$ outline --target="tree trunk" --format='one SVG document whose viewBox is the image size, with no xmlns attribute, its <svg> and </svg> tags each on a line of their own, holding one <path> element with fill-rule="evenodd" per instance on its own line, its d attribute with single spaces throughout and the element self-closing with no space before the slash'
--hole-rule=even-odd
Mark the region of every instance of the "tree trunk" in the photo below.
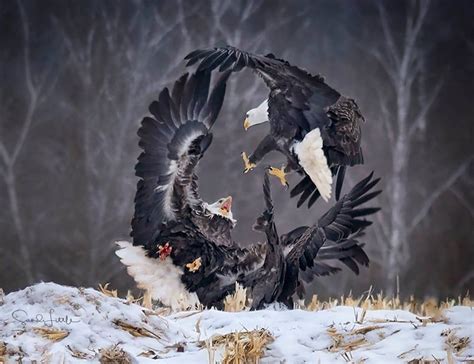
<svg viewBox="0 0 474 364">
<path fill-rule="evenodd" d="M 15 176 L 13 171 L 10 167 L 7 171 L 5 180 L 7 188 L 8 198 L 10 208 L 11 216 L 20 248 L 20 253 L 23 265 L 23 270 L 27 279 L 27 283 L 30 284 L 34 283 L 34 276 L 30 253 L 27 245 L 28 243 L 25 233 L 21 217 L 15 181 Z"/>
<path fill-rule="evenodd" d="M 397 88 L 397 122 L 398 132 L 392 159 L 393 170 L 391 194 L 391 231 L 389 239 L 388 260 L 388 277 L 387 294 L 394 294 L 396 287 L 396 280 L 402 271 L 408 259 L 405 245 L 407 241 L 406 207 L 407 191 L 407 172 L 408 168 L 410 144 L 407 125 L 408 108 L 410 93 L 405 86 L 404 77 L 404 73 L 402 73 L 400 83 Z"/>
</svg>

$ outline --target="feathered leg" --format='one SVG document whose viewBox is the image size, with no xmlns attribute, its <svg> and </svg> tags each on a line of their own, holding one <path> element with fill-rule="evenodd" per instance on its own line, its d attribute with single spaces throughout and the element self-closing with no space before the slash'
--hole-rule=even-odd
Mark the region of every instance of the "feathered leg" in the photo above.
<svg viewBox="0 0 474 364">
<path fill-rule="evenodd" d="M 150 290 L 145 290 L 145 292 L 143 296 L 143 307 L 148 308 L 146 309 L 151 309 L 153 308 L 152 304 L 152 300 L 151 295 L 149 291 Z"/>
<path fill-rule="evenodd" d="M 245 167 L 244 174 L 255 168 L 258 163 L 262 160 L 265 155 L 272 151 L 277 149 L 277 145 L 274 139 L 271 135 L 267 135 L 259 144 L 253 153 L 248 158 L 245 152 L 242 153 L 242 157 L 244 161 Z"/>
</svg>

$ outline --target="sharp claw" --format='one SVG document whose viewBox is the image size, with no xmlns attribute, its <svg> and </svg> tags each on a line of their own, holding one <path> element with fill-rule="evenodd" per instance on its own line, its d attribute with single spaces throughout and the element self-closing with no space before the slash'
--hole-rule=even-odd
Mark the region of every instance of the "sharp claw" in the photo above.
<svg viewBox="0 0 474 364">
<path fill-rule="evenodd" d="M 281 168 L 269 167 L 268 172 L 269 174 L 274 176 L 278 178 L 283 186 L 287 189 L 289 188 L 289 185 L 286 179 L 286 174 L 284 170 L 284 167 Z"/>
<path fill-rule="evenodd" d="M 256 165 L 256 164 L 250 162 L 250 161 L 246 153 L 244 152 L 243 151 L 241 155 L 244 162 L 244 173 L 248 173 L 250 171 L 257 166 Z"/>
</svg>

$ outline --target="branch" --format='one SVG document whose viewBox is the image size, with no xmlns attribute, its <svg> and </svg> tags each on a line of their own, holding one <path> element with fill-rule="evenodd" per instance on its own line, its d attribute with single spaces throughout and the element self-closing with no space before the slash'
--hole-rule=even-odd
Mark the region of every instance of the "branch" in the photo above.
<svg viewBox="0 0 474 364">
<path fill-rule="evenodd" d="M 375 234 L 376 241 L 380 251 L 381 256 L 386 256 L 387 252 L 387 241 L 389 240 L 384 231 L 382 227 L 382 224 L 378 221 L 378 223 L 374 225 L 373 233 Z"/>
<path fill-rule="evenodd" d="M 21 19 L 23 27 L 23 36 L 24 44 L 23 48 L 24 54 L 23 53 L 24 58 L 25 68 L 25 76 L 28 90 L 30 94 L 35 94 L 36 92 L 31 75 L 29 55 L 29 32 L 28 21 L 25 10 L 21 1 L 17 0 L 20 12 Z"/>
<path fill-rule="evenodd" d="M 1 140 L 0 142 L 0 155 L 3 160 L 6 166 L 10 165 L 10 157 L 5 146 Z"/>
<path fill-rule="evenodd" d="M 23 146 L 32 123 L 34 111 L 36 107 L 37 97 L 37 91 L 32 81 L 29 56 L 29 33 L 28 22 L 25 11 L 21 2 L 22 1 L 18 1 L 23 26 L 24 40 L 24 48 L 23 46 L 24 56 L 25 80 L 30 99 L 24 123 L 21 129 L 20 136 L 15 146 L 12 154 L 10 164 L 14 164 Z"/>
<path fill-rule="evenodd" d="M 379 64 L 381 67 L 389 77 L 392 83 L 394 88 L 398 81 L 398 76 L 394 68 L 389 67 L 389 61 L 378 49 L 374 48 L 373 48 L 368 51 L 368 52 Z M 359 45 L 356 43 L 357 46 L 362 49 L 366 50 L 366 46 Z"/>
<path fill-rule="evenodd" d="M 260 9 L 263 3 L 264 2 L 260 2 L 256 7 L 256 1 L 249 1 L 243 11 L 241 17 L 241 21 L 245 22 L 248 19 Z M 277 23 L 279 22 L 274 22 Z"/>
<path fill-rule="evenodd" d="M 464 197 L 455 189 L 451 189 L 451 191 L 453 194 L 458 200 L 463 207 L 470 213 L 472 219 L 473 218 L 474 220 L 474 209 Z"/>
<path fill-rule="evenodd" d="M 393 151 L 393 147 L 395 144 L 395 137 L 393 128 L 390 122 L 391 113 L 388 109 L 388 101 L 386 96 L 383 96 L 382 92 L 378 90 L 378 93 L 380 101 L 380 106 L 382 115 L 382 119 L 384 127 L 385 127 L 390 144 L 390 148 L 392 152 Z"/>
<path fill-rule="evenodd" d="M 447 190 L 457 181 L 459 177 L 463 175 L 467 168 L 474 158 L 472 155 L 468 160 L 461 165 L 444 183 L 437 188 L 425 202 L 422 207 L 412 220 L 412 222 L 408 230 L 409 235 L 419 223 L 425 218 L 428 213 L 430 209 L 439 197 Z"/>
<path fill-rule="evenodd" d="M 387 45 L 388 54 L 393 62 L 394 66 L 398 67 L 401 61 L 395 43 L 392 31 L 388 22 L 388 19 L 385 8 L 381 1 L 377 1 L 377 6 L 379 13 L 380 20 L 385 40 L 385 44 Z"/>
<path fill-rule="evenodd" d="M 418 16 L 416 19 L 414 26 L 410 27 L 410 31 L 406 32 L 411 39 L 411 45 L 413 45 L 417 38 L 425 20 L 425 18 L 428 12 L 430 5 L 430 1 L 428 0 L 421 0 L 417 3 L 419 4 L 418 8 Z"/>
<path fill-rule="evenodd" d="M 403 80 L 405 79 L 410 71 L 413 71 L 412 67 L 412 63 L 415 59 L 417 57 L 413 55 L 413 50 L 415 49 L 419 51 L 421 49 L 415 47 L 415 45 L 429 9 L 430 4 L 429 0 L 422 0 L 417 4 L 419 4 L 418 15 L 415 20 L 415 7 L 411 6 L 409 11 L 407 17 L 407 22 L 405 34 L 405 38 L 402 58 L 399 69 L 400 74 Z M 414 3 L 409 3 L 411 5 Z"/>
<path fill-rule="evenodd" d="M 421 109 L 415 118 L 415 122 L 410 126 L 409 131 L 409 137 L 411 138 L 414 134 L 417 128 L 421 127 L 424 119 L 425 119 L 428 112 L 438 95 L 445 80 L 440 79 L 431 92 L 427 100 L 423 104 Z"/>
</svg>

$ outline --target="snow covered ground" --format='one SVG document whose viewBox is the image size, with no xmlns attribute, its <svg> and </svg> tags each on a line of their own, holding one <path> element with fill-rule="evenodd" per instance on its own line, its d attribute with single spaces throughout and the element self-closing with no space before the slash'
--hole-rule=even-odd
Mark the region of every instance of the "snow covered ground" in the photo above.
<svg viewBox="0 0 474 364">
<path fill-rule="evenodd" d="M 213 310 L 178 312 L 164 317 L 123 299 L 107 296 L 95 290 L 63 286 L 52 283 L 40 283 L 0 298 L 0 361 L 14 362 L 21 357 L 26 364 L 34 360 L 55 363 L 98 363 L 102 356 L 102 362 L 120 362 L 109 358 L 118 353 L 123 356 L 121 362 L 148 363 L 209 363 L 209 338 L 219 334 L 226 334 L 236 331 L 266 329 L 274 336 L 274 341 L 269 343 L 261 363 L 401 363 L 424 359 L 428 362 L 474 362 L 474 308 L 458 306 L 443 311 L 443 321 L 424 319 L 404 310 L 369 310 L 364 314 L 360 308 L 342 306 L 320 311 L 288 310 L 275 306 L 262 311 L 230 313 Z M 214 343 L 216 363 L 222 358 L 223 347 Z"/>
</svg>

